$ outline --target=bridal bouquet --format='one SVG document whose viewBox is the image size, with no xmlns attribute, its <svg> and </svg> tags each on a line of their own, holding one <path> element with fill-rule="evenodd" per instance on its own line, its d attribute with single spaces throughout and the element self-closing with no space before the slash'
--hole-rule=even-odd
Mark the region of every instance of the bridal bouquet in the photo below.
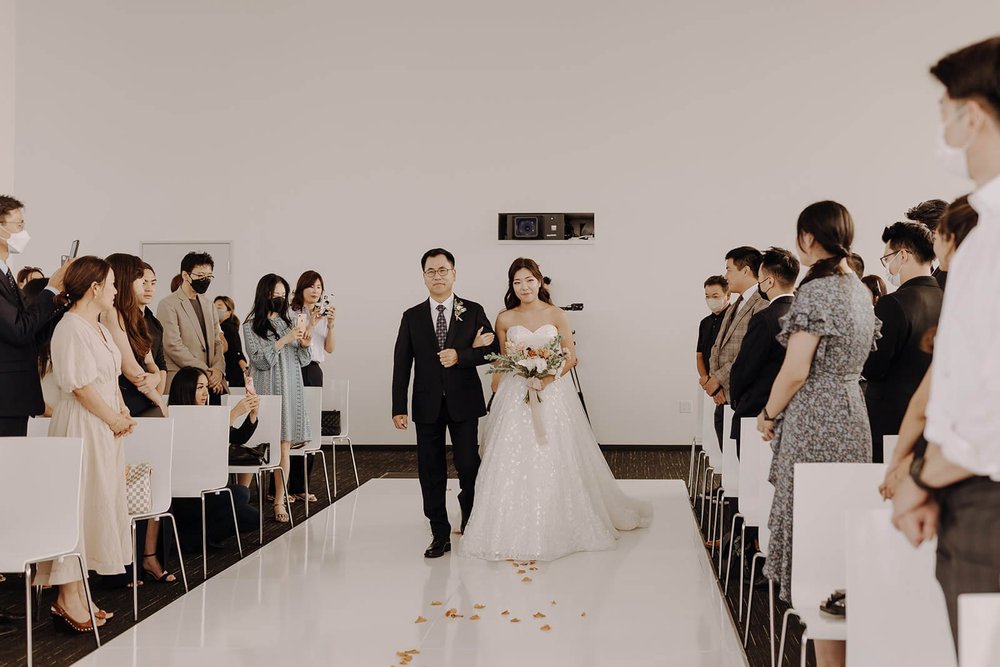
<svg viewBox="0 0 1000 667">
<path fill-rule="evenodd" d="M 505 354 L 491 354 L 486 356 L 486 360 L 496 362 L 494 366 L 489 369 L 488 373 L 497 373 L 501 374 L 512 373 L 528 380 L 528 389 L 525 394 L 524 402 L 529 404 L 531 392 L 534 391 L 538 402 L 542 401 L 539 393 L 543 387 L 541 379 L 549 375 L 557 375 L 561 367 L 567 359 L 568 351 L 562 347 L 562 336 L 540 337 L 536 344 L 531 340 L 515 344 L 507 340 Z"/>
</svg>

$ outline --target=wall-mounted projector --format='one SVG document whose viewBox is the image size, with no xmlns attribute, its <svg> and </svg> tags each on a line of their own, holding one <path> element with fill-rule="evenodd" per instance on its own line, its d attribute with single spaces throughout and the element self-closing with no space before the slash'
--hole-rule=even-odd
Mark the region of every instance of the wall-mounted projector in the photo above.
<svg viewBox="0 0 1000 667">
<path fill-rule="evenodd" d="M 505 241 L 561 241 L 577 239 L 582 240 L 594 239 L 594 213 L 500 213 L 498 217 L 498 240 Z"/>
</svg>

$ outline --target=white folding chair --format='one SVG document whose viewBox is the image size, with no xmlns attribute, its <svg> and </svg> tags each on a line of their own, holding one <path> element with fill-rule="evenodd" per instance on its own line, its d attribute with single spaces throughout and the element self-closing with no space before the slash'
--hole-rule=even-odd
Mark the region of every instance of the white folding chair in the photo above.
<svg viewBox="0 0 1000 667">
<path fill-rule="evenodd" d="M 306 501 L 304 502 L 306 518 L 309 516 L 309 488 L 308 461 L 311 456 L 320 456 L 327 490 L 328 502 L 333 504 L 326 464 L 325 453 L 321 450 L 322 442 L 322 387 L 305 387 L 305 403 L 310 424 L 312 439 L 302 448 L 289 450 L 291 459 L 301 459 L 302 463 L 305 488 Z"/>
<path fill-rule="evenodd" d="M 879 509 L 883 502 L 877 489 L 884 478 L 885 466 L 881 464 L 859 463 L 800 463 L 795 465 L 791 589 L 793 606 L 784 613 L 777 664 L 782 665 L 788 621 L 791 614 L 797 615 L 805 626 L 801 642 L 801 665 L 805 665 L 808 640 L 847 640 L 847 629 L 845 621 L 825 614 L 818 608 L 835 590 L 846 588 L 845 516 L 848 511 Z"/>
<path fill-rule="evenodd" d="M 898 435 L 888 435 L 883 437 L 883 461 L 887 464 L 891 461 L 897 445 L 898 443 Z"/>
<path fill-rule="evenodd" d="M 1000 594 L 963 594 L 958 597 L 959 634 L 959 667 L 995 667 L 1000 664 Z"/>
<path fill-rule="evenodd" d="M 688 491 L 690 496 L 692 496 L 695 476 L 695 471 L 698 447 L 702 446 L 703 428 L 705 408 L 704 403 L 700 398 L 705 395 L 700 386 L 696 392 L 693 404 L 696 408 L 696 416 L 698 427 L 697 433 L 692 438 L 689 463 Z"/>
<path fill-rule="evenodd" d="M 736 451 L 736 441 L 731 436 L 735 416 L 731 406 L 727 404 L 724 408 L 723 438 L 724 444 L 722 455 L 721 486 L 717 492 L 716 518 L 710 531 L 713 542 L 712 551 L 716 551 L 715 542 L 719 542 L 717 570 L 721 577 L 722 574 L 723 551 L 721 547 L 723 534 L 722 527 L 726 499 L 739 500 L 739 461 Z M 743 518 L 737 511 L 732 519 Z"/>
<path fill-rule="evenodd" d="M 329 388 L 330 398 L 326 405 L 327 408 L 340 411 L 341 431 L 339 435 L 329 437 L 328 444 L 334 445 L 333 456 L 334 480 L 334 495 L 336 495 L 336 460 L 335 445 L 346 443 L 349 447 L 357 485 L 360 486 L 360 482 L 352 443 L 349 433 L 349 412 L 350 380 L 334 380 Z"/>
<path fill-rule="evenodd" d="M 151 506 L 148 512 L 131 516 L 131 526 L 133 546 L 133 603 L 134 619 L 138 622 L 138 575 L 140 563 L 136 533 L 137 521 L 148 520 L 159 522 L 161 518 L 169 518 L 173 531 L 178 553 L 178 559 L 185 591 L 189 591 L 183 560 L 183 555 L 174 517 L 169 510 L 171 506 L 174 423 L 171 418 L 137 418 L 134 432 L 124 439 L 125 455 L 127 464 L 148 463 L 151 467 Z"/>
<path fill-rule="evenodd" d="M 704 424 L 703 447 L 698 476 L 698 489 L 696 493 L 696 502 L 699 497 L 701 501 L 699 525 L 704 526 L 706 507 L 709 501 L 710 490 L 716 469 L 721 469 L 722 455 L 714 425 L 714 412 L 716 407 L 712 398 L 706 395 L 704 398 L 706 415 Z"/>
<path fill-rule="evenodd" d="M 207 580 L 208 565 L 207 550 L 206 500 L 208 495 L 228 494 L 230 501 L 237 543 L 241 557 L 243 553 L 233 494 L 227 485 L 229 473 L 228 459 L 229 443 L 229 408 L 225 406 L 170 406 L 170 417 L 174 423 L 173 463 L 171 481 L 171 495 L 176 498 L 199 498 L 201 502 L 202 519 L 203 575 Z"/>
<path fill-rule="evenodd" d="M 260 507 L 259 516 L 259 542 L 263 544 L 263 518 L 265 511 L 265 490 L 266 479 L 263 474 L 281 469 L 281 397 L 272 395 L 259 395 L 260 403 L 258 410 L 258 424 L 250 443 L 270 443 L 267 462 L 258 466 L 229 466 L 229 473 L 234 474 L 253 474 L 257 484 Z M 285 501 L 290 527 L 294 527 L 291 508 L 291 499 L 287 492 L 287 480 L 282 473 L 281 478 L 285 493 Z M 223 403 L 229 410 L 243 399 L 244 395 L 228 395 L 224 397 Z M 248 416 L 244 415 L 240 421 L 241 425 Z"/>
<path fill-rule="evenodd" d="M 714 427 L 714 402 L 700 389 L 700 396 L 698 400 L 700 420 L 700 435 L 698 439 L 701 449 L 694 457 L 693 468 L 689 490 L 692 506 L 695 506 L 704 487 L 700 484 L 708 459 L 708 447 L 713 446 L 718 449 L 717 438 Z"/>
<path fill-rule="evenodd" d="M 891 524 L 891 508 L 850 512 L 846 515 L 846 582 L 850 600 L 847 618 L 847 663 L 853 667 L 877 667 L 885 665 L 933 665 L 937 667 L 956 667 L 955 653 L 944 596 L 935 578 L 936 556 L 936 541 L 925 543 L 915 550 Z"/>
<path fill-rule="evenodd" d="M 83 443 L 81 438 L 48 437 L 0 437 L 0 488 L 5 499 L 5 511 L 0 513 L 0 572 L 23 572 L 25 580 L 27 666 L 33 665 L 32 622 L 32 566 L 40 562 L 73 557 L 78 561 L 96 644 L 100 647 L 100 638 L 92 603 L 86 565 L 83 555 L 76 550 L 80 540 L 80 506 L 83 458 Z"/>
</svg>

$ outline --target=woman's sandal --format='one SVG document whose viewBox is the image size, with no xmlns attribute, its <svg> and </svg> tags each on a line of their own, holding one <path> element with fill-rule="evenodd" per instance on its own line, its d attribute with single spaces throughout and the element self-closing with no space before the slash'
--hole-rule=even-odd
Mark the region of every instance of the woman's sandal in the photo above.
<svg viewBox="0 0 1000 667">
<path fill-rule="evenodd" d="M 154 583 L 173 583 L 177 581 L 176 576 L 164 570 L 163 570 L 158 578 L 153 571 L 144 566 L 143 571 L 145 575 L 149 575 L 152 579 Z M 157 554 L 153 553 L 154 554 L 144 554 L 142 559 L 157 557 Z"/>
<path fill-rule="evenodd" d="M 274 512 L 274 518 L 277 522 L 282 523 L 288 523 L 290 519 L 284 504 L 276 504 L 273 506 Z"/>
<path fill-rule="evenodd" d="M 839 618 L 846 618 L 846 590 L 839 589 L 835 591 L 826 601 L 819 606 L 821 612 Z"/>
<path fill-rule="evenodd" d="M 290 502 L 292 503 L 296 502 L 297 498 L 297 495 L 289 495 Z M 267 495 L 266 498 L 269 501 L 274 501 L 274 496 L 272 495 Z"/>
<path fill-rule="evenodd" d="M 89 618 L 83 623 L 78 622 L 71 618 L 67 612 L 56 602 L 51 608 L 52 619 L 54 625 L 57 630 L 70 633 L 89 633 L 93 631 L 93 626 Z"/>
<path fill-rule="evenodd" d="M 292 498 L 301 501 L 307 501 L 311 503 L 318 502 L 318 498 L 315 494 L 309 493 L 308 495 L 304 493 L 294 494 L 293 493 Z"/>
</svg>

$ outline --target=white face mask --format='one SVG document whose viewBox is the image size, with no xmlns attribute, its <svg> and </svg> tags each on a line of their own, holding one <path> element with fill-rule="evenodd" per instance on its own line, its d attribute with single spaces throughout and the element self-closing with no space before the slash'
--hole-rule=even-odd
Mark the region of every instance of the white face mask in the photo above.
<svg viewBox="0 0 1000 667">
<path fill-rule="evenodd" d="M 713 313 L 717 313 L 723 309 L 728 305 L 728 300 L 724 298 L 720 297 L 718 298 L 710 298 L 706 299 L 706 303 L 710 309 Z"/>
<path fill-rule="evenodd" d="M 10 235 L 6 240 L 8 249 L 11 254 L 19 254 L 23 252 L 27 246 L 30 240 L 30 234 L 25 230 L 20 230 L 22 231 Z"/>
<path fill-rule="evenodd" d="M 937 157 L 943 168 L 954 175 L 971 181 L 968 165 L 967 151 L 972 142 L 971 138 L 963 147 L 955 147 L 948 144 L 945 137 L 947 128 L 967 107 L 962 106 L 961 110 L 952 115 L 948 120 L 941 122 L 938 137 Z"/>
<path fill-rule="evenodd" d="M 901 256 L 898 254 L 888 264 L 885 269 L 885 274 L 886 282 L 892 286 L 898 288 L 901 283 L 899 271 L 894 275 L 891 270 L 892 263 Z"/>
</svg>

